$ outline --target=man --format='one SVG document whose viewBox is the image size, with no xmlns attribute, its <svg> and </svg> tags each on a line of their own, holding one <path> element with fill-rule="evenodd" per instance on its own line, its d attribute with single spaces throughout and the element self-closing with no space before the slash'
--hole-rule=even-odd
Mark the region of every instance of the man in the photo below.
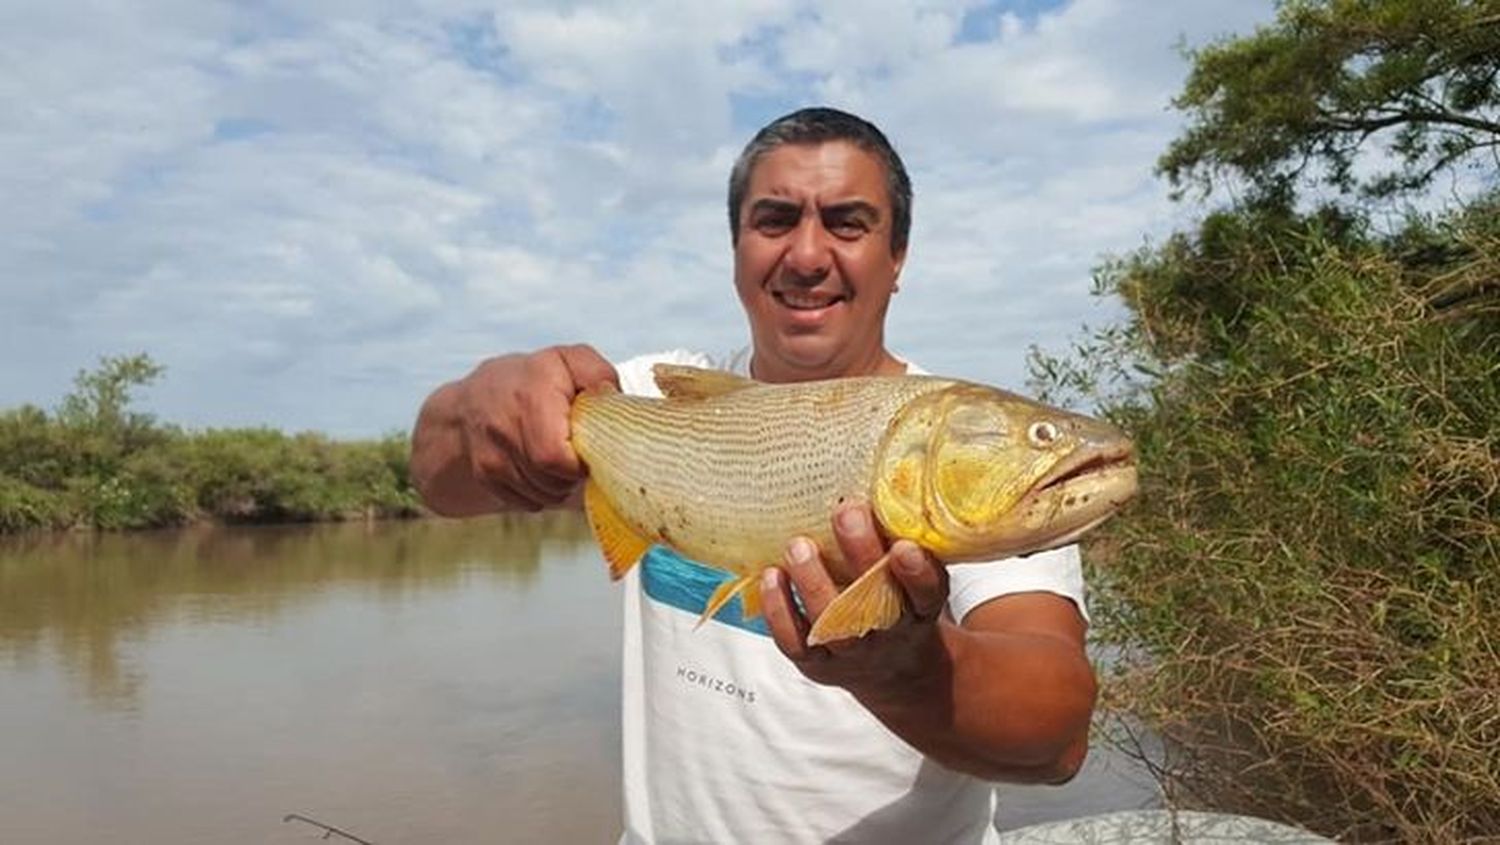
<svg viewBox="0 0 1500 845">
<path fill-rule="evenodd" d="M 1085 755 L 1096 684 L 1084 650 L 1081 579 L 1075 547 L 1005 562 L 944 568 L 906 540 L 890 546 L 909 607 L 897 627 L 856 640 L 809 648 L 806 631 L 836 592 L 888 550 L 865 503 L 849 503 L 830 516 L 845 565 L 828 563 L 807 538 L 789 538 L 784 566 L 767 570 L 762 589 L 764 623 L 719 618 L 695 631 L 698 614 L 722 575 L 655 548 L 625 580 L 624 727 L 626 842 L 981 842 L 994 839 L 992 781 L 1061 782 L 1073 776 Z M 855 116 L 829 109 L 805 109 L 772 122 L 752 139 L 733 169 L 728 197 L 735 284 L 750 325 L 751 347 L 719 364 L 765 382 L 785 382 L 914 371 L 884 346 L 885 315 L 906 255 L 912 194 L 904 166 L 879 129 Z M 633 359 L 614 367 L 588 346 L 565 346 L 487 360 L 467 377 L 439 388 L 423 407 L 413 438 L 412 472 L 431 508 L 451 516 L 558 506 L 571 500 L 585 472 L 568 444 L 568 407 L 574 396 L 590 385 L 612 381 L 627 392 L 655 393 L 648 368 L 657 361 L 710 365 L 707 356 L 682 351 Z"/>
</svg>

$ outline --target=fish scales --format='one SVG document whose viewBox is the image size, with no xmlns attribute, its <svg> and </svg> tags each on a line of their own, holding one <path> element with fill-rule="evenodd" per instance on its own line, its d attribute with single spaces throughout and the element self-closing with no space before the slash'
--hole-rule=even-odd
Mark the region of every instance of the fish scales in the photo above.
<svg viewBox="0 0 1500 845">
<path fill-rule="evenodd" d="M 943 564 L 1026 555 L 1071 542 L 1108 518 L 1136 492 L 1136 471 L 1130 439 L 1110 425 L 983 385 L 931 377 L 871 377 L 788 385 L 764 385 L 723 372 L 660 364 L 652 369 L 666 400 L 589 390 L 575 400 L 570 420 L 573 446 L 590 471 L 583 495 L 590 523 L 615 579 L 625 575 L 655 541 L 737 577 L 723 581 L 705 603 L 700 625 L 739 597 L 745 619 L 761 614 L 757 575 L 779 561 L 788 537 L 805 534 L 818 542 L 826 556 L 839 556 L 828 517 L 847 498 L 865 498 L 886 536 L 914 541 Z M 905 611 L 903 591 L 886 555 L 870 564 L 820 612 L 806 635 L 811 646 L 895 626 Z"/>
<path fill-rule="evenodd" d="M 837 556 L 828 516 L 843 498 L 869 496 L 876 451 L 890 421 L 911 398 L 953 384 L 944 378 L 850 378 L 804 385 L 758 386 L 706 398 L 660 400 L 611 394 L 581 397 L 573 419 L 573 443 L 592 475 L 623 518 L 649 540 L 667 542 L 687 556 L 722 569 L 747 575 L 779 561 L 787 539 L 798 534 L 812 537 L 830 556 Z"/>
</svg>

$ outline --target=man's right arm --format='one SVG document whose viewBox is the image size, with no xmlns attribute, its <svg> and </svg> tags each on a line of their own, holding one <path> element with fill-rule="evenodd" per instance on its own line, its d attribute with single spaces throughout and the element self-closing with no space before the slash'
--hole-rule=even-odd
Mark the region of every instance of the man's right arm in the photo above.
<svg viewBox="0 0 1500 845">
<path fill-rule="evenodd" d="M 619 386 L 614 367 L 588 345 L 553 346 L 530 354 L 515 354 L 488 359 L 463 378 L 440 387 L 425 401 L 412 434 L 410 469 L 413 483 L 429 508 L 441 515 L 457 517 L 511 510 L 537 510 L 565 503 L 586 473 L 569 441 L 569 408 L 574 397 L 584 389 L 606 382 Z"/>
</svg>

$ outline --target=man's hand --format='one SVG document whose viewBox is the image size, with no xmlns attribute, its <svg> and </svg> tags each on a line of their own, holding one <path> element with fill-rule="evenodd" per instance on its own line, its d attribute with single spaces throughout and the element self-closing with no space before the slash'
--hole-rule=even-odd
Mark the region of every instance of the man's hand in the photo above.
<svg viewBox="0 0 1500 845">
<path fill-rule="evenodd" d="M 840 589 L 888 551 L 866 505 L 849 505 L 835 513 L 834 532 L 844 562 L 825 561 L 810 540 L 796 537 L 788 546 L 784 567 L 767 569 L 762 586 L 763 613 L 777 645 L 811 681 L 843 687 L 888 728 L 920 752 L 950 768 L 990 780 L 1057 783 L 1073 777 L 1085 757 L 1096 684 L 1085 650 L 1085 625 L 1076 607 L 1067 598 L 1044 592 L 1005 594 L 970 611 L 961 626 L 947 616 L 948 570 L 907 540 L 890 545 L 892 572 L 905 591 L 906 612 L 895 627 L 853 639 L 809 648 L 806 633 Z M 790 589 L 795 586 L 805 611 L 797 606 Z"/>
<path fill-rule="evenodd" d="M 534 353 L 502 356 L 484 361 L 468 376 L 439 388 L 424 404 L 412 437 L 411 467 L 414 483 L 428 505 L 442 515 L 459 516 L 504 510 L 538 510 L 564 503 L 586 473 L 569 441 L 569 411 L 573 398 L 582 390 L 602 383 L 619 384 L 615 369 L 590 346 L 554 346 Z"/>
<path fill-rule="evenodd" d="M 805 537 L 793 538 L 786 551 L 785 570 L 769 568 L 762 586 L 764 616 L 778 646 L 808 678 L 819 683 L 846 688 L 862 700 L 887 700 L 893 696 L 911 696 L 947 683 L 946 656 L 936 632 L 948 595 L 947 570 L 915 544 L 901 539 L 890 547 L 892 572 L 905 592 L 907 611 L 895 627 L 859 638 L 816 646 L 807 645 L 808 630 L 842 588 L 886 554 L 887 546 L 877 531 L 868 505 L 853 503 L 842 506 L 834 515 L 834 532 L 843 558 L 841 565 L 824 561 L 814 543 Z M 794 586 L 804 608 L 799 609 L 791 594 Z"/>
</svg>

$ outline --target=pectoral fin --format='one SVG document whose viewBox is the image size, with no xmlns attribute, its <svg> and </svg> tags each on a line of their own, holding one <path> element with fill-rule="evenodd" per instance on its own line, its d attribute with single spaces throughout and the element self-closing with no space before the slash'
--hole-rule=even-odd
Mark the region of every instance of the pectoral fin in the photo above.
<svg viewBox="0 0 1500 845">
<path fill-rule="evenodd" d="M 880 559 L 830 603 L 813 625 L 807 639 L 808 645 L 818 645 L 838 640 L 857 638 L 872 630 L 891 628 L 899 620 L 904 609 L 903 590 L 889 569 L 890 554 Z"/>
<path fill-rule="evenodd" d="M 597 483 L 591 478 L 585 483 L 584 500 L 587 519 L 609 565 L 611 580 L 619 580 L 640 560 L 652 543 L 640 534 L 623 519 Z"/>
</svg>

